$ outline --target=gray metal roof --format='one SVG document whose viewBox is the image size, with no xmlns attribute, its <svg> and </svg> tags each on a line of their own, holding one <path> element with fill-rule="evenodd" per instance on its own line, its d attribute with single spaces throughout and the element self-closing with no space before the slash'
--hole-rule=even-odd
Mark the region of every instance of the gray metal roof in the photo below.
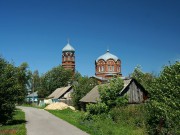
<svg viewBox="0 0 180 135">
<path fill-rule="evenodd" d="M 67 51 L 71 51 L 74 52 L 76 50 L 68 43 L 62 50 L 63 52 Z"/>
<path fill-rule="evenodd" d="M 87 95 L 83 97 L 80 101 L 81 102 L 93 103 L 97 103 L 95 102 L 100 101 L 100 97 L 98 89 L 99 85 L 95 86 L 88 94 L 87 92 Z"/>
<path fill-rule="evenodd" d="M 66 86 L 68 87 L 57 88 L 53 93 L 48 96 L 48 98 L 58 99 L 59 98 L 69 90 L 72 86 Z"/>
<path fill-rule="evenodd" d="M 100 101 L 100 97 L 98 89 L 99 86 L 106 85 L 104 84 L 100 85 L 98 85 L 93 88 L 88 94 L 87 92 L 87 95 L 83 97 L 80 101 L 80 102 L 93 103 L 97 103 L 95 102 Z M 123 80 L 124 82 L 124 88 L 120 91 L 122 92 L 130 83 L 132 79 L 127 79 Z"/>
<path fill-rule="evenodd" d="M 35 92 L 34 92 L 28 95 L 27 98 L 38 97 L 38 93 L 37 95 L 38 91 L 37 91 Z"/>
<path fill-rule="evenodd" d="M 106 61 L 109 59 L 112 59 L 116 61 L 119 59 L 118 57 L 110 53 L 108 49 L 107 52 L 96 59 L 96 63 L 97 62 L 101 59 L 102 59 Z"/>
</svg>

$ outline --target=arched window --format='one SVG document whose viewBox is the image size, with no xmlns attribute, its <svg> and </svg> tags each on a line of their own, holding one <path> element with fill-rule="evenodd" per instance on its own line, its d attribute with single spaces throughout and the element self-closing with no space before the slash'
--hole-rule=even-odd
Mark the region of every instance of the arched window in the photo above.
<svg viewBox="0 0 180 135">
<path fill-rule="evenodd" d="M 112 66 L 112 71 L 114 71 L 114 66 Z"/>
<path fill-rule="evenodd" d="M 108 65 L 108 71 L 111 71 L 111 67 L 112 66 Z"/>
<path fill-rule="evenodd" d="M 70 56 L 68 56 L 68 61 L 70 61 Z"/>
<path fill-rule="evenodd" d="M 104 66 L 102 66 L 101 70 L 103 73 L 104 69 Z"/>
<path fill-rule="evenodd" d="M 99 72 L 101 72 L 101 67 L 99 65 Z"/>
</svg>

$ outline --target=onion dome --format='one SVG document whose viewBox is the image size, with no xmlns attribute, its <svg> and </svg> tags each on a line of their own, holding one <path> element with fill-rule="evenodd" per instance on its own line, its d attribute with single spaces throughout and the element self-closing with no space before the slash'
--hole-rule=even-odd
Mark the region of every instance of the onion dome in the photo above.
<svg viewBox="0 0 180 135">
<path fill-rule="evenodd" d="M 71 52 L 75 52 L 75 50 L 69 43 L 61 50 L 64 52 L 69 52 L 70 51 Z"/>
<path fill-rule="evenodd" d="M 112 59 L 116 61 L 119 59 L 118 57 L 110 53 L 108 49 L 107 52 L 96 59 L 96 63 L 97 62 L 101 59 L 104 59 L 102 60 L 107 61 L 108 59 Z"/>
</svg>

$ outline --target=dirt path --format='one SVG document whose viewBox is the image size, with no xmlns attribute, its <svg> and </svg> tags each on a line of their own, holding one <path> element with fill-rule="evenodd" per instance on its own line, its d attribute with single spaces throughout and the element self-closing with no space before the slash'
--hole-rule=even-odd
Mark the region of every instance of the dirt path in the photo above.
<svg viewBox="0 0 180 135">
<path fill-rule="evenodd" d="M 25 112 L 26 121 L 27 121 L 26 127 L 27 129 L 27 135 L 88 135 L 88 134 L 84 132 L 70 124 L 58 118 L 46 111 L 42 109 L 38 109 L 29 107 L 17 107 L 21 109 Z"/>
</svg>

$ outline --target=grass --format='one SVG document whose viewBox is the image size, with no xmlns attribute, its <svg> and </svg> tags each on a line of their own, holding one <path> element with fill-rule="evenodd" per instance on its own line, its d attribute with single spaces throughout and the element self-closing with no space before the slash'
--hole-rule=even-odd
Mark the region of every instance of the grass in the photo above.
<svg viewBox="0 0 180 135">
<path fill-rule="evenodd" d="M 43 109 L 47 106 L 39 106 L 35 103 L 31 103 L 33 104 L 23 104 L 19 106 L 30 107 L 41 109 Z"/>
<path fill-rule="evenodd" d="M 8 122 L 8 124 L 1 126 L 0 127 L 0 135 L 26 135 L 26 131 L 25 122 L 26 124 L 25 117 L 25 113 L 19 109 L 16 109 L 15 114 L 12 121 Z"/>
<path fill-rule="evenodd" d="M 146 135 L 145 130 L 143 127 L 139 126 L 134 126 L 134 124 L 128 123 L 124 122 L 126 121 L 120 122 L 114 122 L 110 116 L 106 114 L 105 115 L 101 115 L 93 116 L 91 120 L 83 120 L 85 113 L 80 111 L 73 111 L 69 109 L 67 109 L 65 110 L 60 111 L 56 110 L 49 110 L 49 112 L 58 117 L 81 129 L 82 130 L 92 135 Z M 135 116 L 131 116 L 131 118 L 129 119 L 131 119 Z M 134 121 L 133 119 L 132 122 Z M 123 113 L 122 115 L 124 115 Z"/>
<path fill-rule="evenodd" d="M 62 119 L 75 126 L 86 132 L 91 133 L 91 130 L 90 130 L 85 126 L 81 124 L 80 124 L 79 120 L 83 114 L 83 112 L 77 111 L 73 111 L 70 109 L 67 109 L 63 110 L 59 111 L 61 110 L 49 110 L 47 111 L 56 116 L 57 116 L 57 117 Z"/>
</svg>

